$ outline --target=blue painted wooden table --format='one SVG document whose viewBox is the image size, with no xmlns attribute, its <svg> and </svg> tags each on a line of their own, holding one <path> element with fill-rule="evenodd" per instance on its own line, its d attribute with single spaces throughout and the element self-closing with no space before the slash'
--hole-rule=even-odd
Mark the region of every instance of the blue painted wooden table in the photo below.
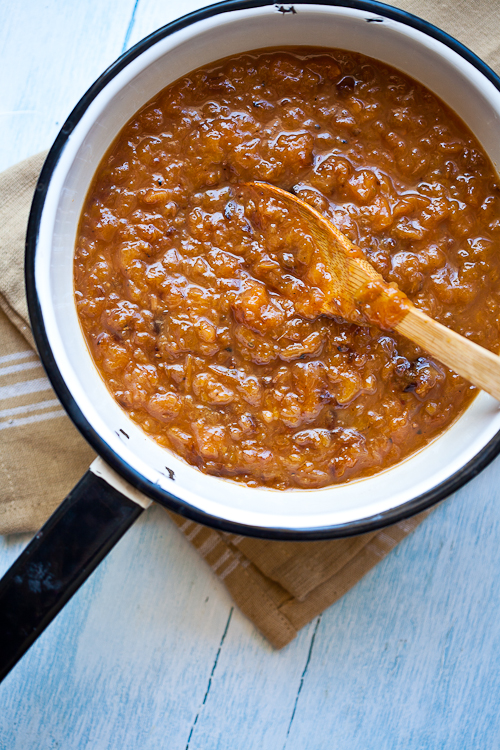
<svg viewBox="0 0 500 750">
<path fill-rule="evenodd" d="M 136 524 L 0 687 L 0 749 L 5 750 L 44 750 L 49 748 L 108 750 L 216 750 L 331 750 L 359 750 L 495 748 L 500 747 L 500 614 L 500 464 L 498 460 L 468 486 L 442 504 L 432 515 L 338 603 L 305 628 L 294 643 L 275 653 L 233 605 L 227 593 L 158 506 L 151 508 Z M 100 72 L 128 46 L 175 16 L 204 5 L 198 0 L 184 0 L 183 5 L 167 0 L 45 0 L 1 0 L 0 11 L 0 169 L 49 146 L 71 108 Z M 29 538 L 0 539 L 0 574 L 11 564 Z"/>
</svg>

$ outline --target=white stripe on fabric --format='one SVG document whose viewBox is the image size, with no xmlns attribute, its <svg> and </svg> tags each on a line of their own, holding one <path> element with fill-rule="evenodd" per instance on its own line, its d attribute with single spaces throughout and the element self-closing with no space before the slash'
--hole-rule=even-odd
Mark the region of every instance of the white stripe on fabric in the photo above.
<svg viewBox="0 0 500 750">
<path fill-rule="evenodd" d="M 13 361 L 20 359 L 24 359 L 36 356 L 35 352 L 30 350 L 26 350 L 21 352 L 0 356 L 0 364 Z"/>
<path fill-rule="evenodd" d="M 234 535 L 233 539 L 231 540 L 233 544 L 237 546 L 237 545 L 243 541 L 244 537 L 240 535 Z"/>
<path fill-rule="evenodd" d="M 223 572 L 219 574 L 219 577 L 222 581 L 236 569 L 240 563 L 241 562 L 237 559 L 233 559 Z"/>
<path fill-rule="evenodd" d="M 195 525 L 194 529 L 186 535 L 186 537 L 189 541 L 193 541 L 196 536 L 200 533 L 203 527 L 198 525 Z"/>
<path fill-rule="evenodd" d="M 28 381 L 18 383 L 8 386 L 0 386 L 0 400 L 3 400 L 33 393 L 49 390 L 51 389 L 50 383 L 46 377 L 42 377 Z"/>
<path fill-rule="evenodd" d="M 58 406 L 60 402 L 56 399 L 48 399 L 50 400 L 43 401 L 36 403 L 24 406 L 14 407 L 0 410 L 0 418 L 3 418 L 23 413 L 28 413 L 44 409 L 51 407 Z"/>
<path fill-rule="evenodd" d="M 58 410 L 54 411 L 17 419 L 13 419 L 5 422 L 0 422 L 0 430 L 11 428 L 42 421 L 58 417 L 65 416 L 65 412 L 61 406 Z"/>
<path fill-rule="evenodd" d="M 216 547 L 220 540 L 219 536 L 216 532 L 212 532 L 206 540 L 202 543 L 198 549 L 198 552 L 204 557 L 207 555 Z"/>
<path fill-rule="evenodd" d="M 42 366 L 40 361 L 32 361 L 8 366 L 0 368 L 0 376 L 32 369 Z"/>
<path fill-rule="evenodd" d="M 403 532 L 408 533 L 414 528 L 415 524 L 415 523 L 413 519 L 407 519 L 398 523 L 397 526 L 402 529 Z"/>
<path fill-rule="evenodd" d="M 216 562 L 211 565 L 212 570 L 216 573 L 218 569 L 222 566 L 224 562 L 231 557 L 231 553 L 230 550 L 226 550 L 222 555 Z"/>
</svg>

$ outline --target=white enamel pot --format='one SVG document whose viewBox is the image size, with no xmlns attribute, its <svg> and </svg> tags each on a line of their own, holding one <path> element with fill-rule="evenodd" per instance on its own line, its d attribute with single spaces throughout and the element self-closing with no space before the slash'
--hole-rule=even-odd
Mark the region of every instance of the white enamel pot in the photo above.
<svg viewBox="0 0 500 750">
<path fill-rule="evenodd" d="M 0 621 L 0 677 L 7 672 L 152 499 L 191 519 L 228 531 L 269 538 L 304 540 L 339 537 L 369 531 L 397 521 L 429 507 L 474 477 L 500 450 L 500 409 L 496 401 L 482 392 L 455 423 L 430 445 L 396 466 L 373 477 L 323 489 L 283 491 L 258 489 L 204 474 L 154 442 L 118 407 L 94 366 L 79 324 L 73 296 L 73 256 L 80 211 L 95 170 L 111 143 L 130 117 L 162 88 L 193 69 L 226 56 L 266 47 L 307 45 L 346 49 L 360 52 L 394 66 L 426 85 L 454 109 L 472 130 L 496 167 L 500 162 L 500 79 L 477 57 L 439 29 L 400 10 L 374 2 L 322 2 L 279 6 L 257 0 L 225 2 L 202 9 L 156 31 L 117 60 L 91 87 L 68 118 L 46 159 L 34 199 L 27 236 L 26 283 L 33 332 L 49 379 L 69 415 L 100 458 L 0 583 L 0 601 L 11 614 Z M 48 565 L 58 583 L 50 597 L 44 589 L 34 602 L 30 574 L 35 562 Z M 85 504 L 85 526 L 79 506 Z M 69 559 L 60 560 L 64 548 Z"/>
</svg>

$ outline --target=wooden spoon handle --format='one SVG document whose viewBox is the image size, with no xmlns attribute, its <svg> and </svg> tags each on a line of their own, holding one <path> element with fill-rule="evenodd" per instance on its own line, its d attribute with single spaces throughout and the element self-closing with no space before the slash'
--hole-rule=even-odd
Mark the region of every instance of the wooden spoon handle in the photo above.
<svg viewBox="0 0 500 750">
<path fill-rule="evenodd" d="M 476 386 L 487 392 L 500 401 L 500 357 L 442 325 L 413 306 L 400 323 L 394 329 L 425 349 L 440 361 Z"/>
</svg>

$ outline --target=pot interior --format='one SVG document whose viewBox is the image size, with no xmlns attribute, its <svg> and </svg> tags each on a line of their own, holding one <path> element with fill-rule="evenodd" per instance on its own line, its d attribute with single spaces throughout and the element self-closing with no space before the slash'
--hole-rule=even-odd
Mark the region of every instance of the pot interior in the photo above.
<svg viewBox="0 0 500 750">
<path fill-rule="evenodd" d="M 73 251 L 82 204 L 96 168 L 112 141 L 129 118 L 158 91 L 189 71 L 226 56 L 265 47 L 305 45 L 347 49 L 360 52 L 394 66 L 426 85 L 452 107 L 473 131 L 496 167 L 500 162 L 500 92 L 478 69 L 443 43 L 401 22 L 356 9 L 296 4 L 294 13 L 281 13 L 276 5 L 222 13 L 192 23 L 149 44 L 143 43 L 143 51 L 118 72 L 96 96 L 86 95 L 88 103 L 67 141 L 54 168 L 42 212 L 35 262 L 35 281 L 46 333 L 55 362 L 84 418 L 115 455 L 114 465 L 133 483 L 140 474 L 156 498 L 173 496 L 206 514 L 230 523 L 263 529 L 329 529 L 365 519 L 377 518 L 447 482 L 479 453 L 500 429 L 499 404 L 482 392 L 461 418 L 433 443 L 400 464 L 371 478 L 319 490 L 279 491 L 253 488 L 203 474 L 156 444 L 135 425 L 113 400 L 92 362 L 78 321 L 73 294 Z"/>
</svg>

